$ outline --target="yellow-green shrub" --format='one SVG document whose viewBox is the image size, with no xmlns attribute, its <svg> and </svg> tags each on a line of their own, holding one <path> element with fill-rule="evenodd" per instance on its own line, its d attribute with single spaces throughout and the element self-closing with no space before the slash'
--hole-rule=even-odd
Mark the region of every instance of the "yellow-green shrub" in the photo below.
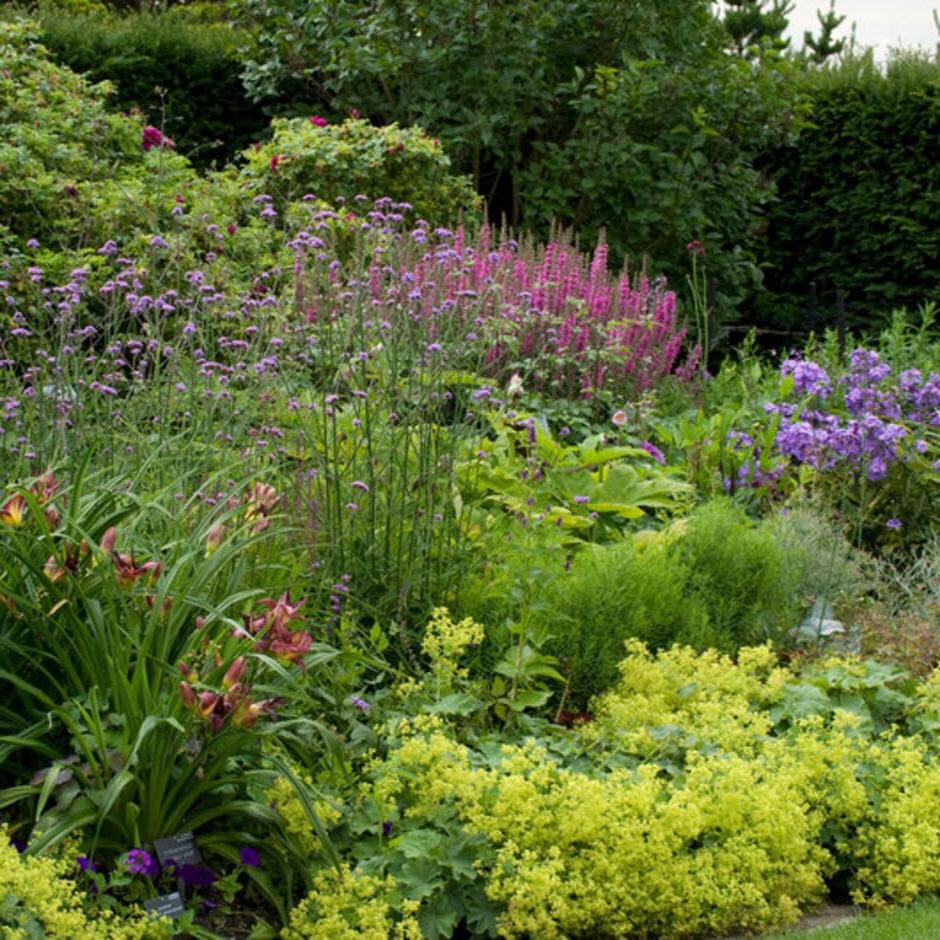
<svg viewBox="0 0 940 940">
<path fill-rule="evenodd" d="M 815 845 L 816 830 L 805 806 L 800 774 L 785 774 L 777 764 L 730 755 L 692 758 L 683 784 L 675 784 L 654 764 L 602 773 L 564 768 L 538 743 L 504 747 L 498 763 L 480 767 L 472 752 L 437 730 L 408 738 L 382 771 L 410 782 L 408 816 L 432 817 L 442 804 L 453 804 L 468 834 L 483 834 L 496 851 L 494 864 L 487 872 L 487 896 L 503 905 L 499 932 L 506 937 L 692 936 L 698 933 L 761 928 L 789 921 L 823 894 L 822 868 L 828 856 Z"/>
<path fill-rule="evenodd" d="M 758 931 L 791 922 L 835 886 L 848 888 L 856 902 L 879 908 L 940 890 L 940 756 L 935 747 L 940 719 L 940 672 L 918 686 L 903 670 L 851 657 L 782 668 L 771 646 L 742 648 L 736 658 L 677 646 L 654 654 L 638 641 L 628 643 L 617 684 L 594 703 L 594 719 L 566 730 L 528 715 L 517 732 L 488 730 L 479 684 L 458 665 L 461 655 L 484 634 L 471 619 L 458 624 L 438 609 L 422 645 L 432 662 L 426 680 L 404 679 L 381 724 L 386 755 L 363 755 L 360 779 L 344 788 L 329 836 L 358 867 L 319 875 L 314 889 L 292 916 L 290 937 L 408 935 L 412 915 L 428 937 L 447 937 L 461 921 L 476 935 L 512 938 L 643 937 L 676 938 Z"/>
<path fill-rule="evenodd" d="M 342 123 L 319 126 L 307 118 L 272 120 L 273 138 L 259 147 L 246 149 L 240 176 L 253 194 L 271 194 L 279 211 L 308 193 L 332 203 L 340 197 L 350 202 L 350 209 L 360 213 L 362 207 L 351 201 L 360 193 L 375 199 L 383 197 L 413 205 L 415 215 L 437 224 L 452 224 L 461 216 L 472 222 L 480 217 L 480 202 L 467 178 L 455 174 L 439 142 L 417 128 L 392 125 L 377 127 L 362 119 L 351 118 Z"/>
<path fill-rule="evenodd" d="M 412 913 L 418 905 L 400 901 L 393 878 L 381 878 L 352 871 L 347 866 L 338 871 L 332 870 L 320 874 L 315 880 L 313 890 L 292 912 L 289 926 L 281 935 L 288 940 L 393 940 L 421 940 L 422 932 Z M 396 914 L 396 909 L 400 905 L 403 915 L 400 919 Z"/>
<path fill-rule="evenodd" d="M 5 831 L 0 830 L 0 932 L 10 940 L 38 936 L 48 937 L 52 940 L 74 940 L 79 937 L 88 940 L 142 940 L 146 938 L 166 938 L 173 935 L 173 925 L 166 919 L 155 919 L 143 913 L 121 918 L 112 911 L 101 910 L 90 913 L 84 909 L 82 893 L 68 874 L 74 865 L 65 860 L 42 857 L 21 856 L 9 842 Z"/>
<path fill-rule="evenodd" d="M 596 722 L 584 729 L 584 734 L 614 742 L 633 754 L 654 755 L 660 746 L 659 729 L 672 726 L 736 753 L 753 754 L 760 748 L 761 737 L 769 733 L 772 723 L 766 709 L 778 700 L 786 683 L 793 678 L 791 673 L 777 666 L 776 656 L 768 645 L 741 649 L 736 665 L 730 657 L 711 651 L 699 654 L 688 647 L 677 646 L 653 656 L 641 642 L 631 640 L 626 647 L 628 656 L 619 665 L 620 677 L 616 686 L 596 701 Z"/>
</svg>

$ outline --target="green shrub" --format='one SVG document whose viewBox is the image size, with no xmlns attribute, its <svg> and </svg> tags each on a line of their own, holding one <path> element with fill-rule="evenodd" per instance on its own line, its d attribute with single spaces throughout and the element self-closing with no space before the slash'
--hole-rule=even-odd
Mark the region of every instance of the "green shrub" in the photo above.
<svg viewBox="0 0 940 940">
<path fill-rule="evenodd" d="M 822 575 L 819 571 L 826 563 L 812 557 L 813 545 L 790 534 L 783 522 L 772 518 L 757 524 L 731 501 L 720 497 L 707 503 L 662 533 L 640 533 L 619 544 L 595 547 L 574 559 L 570 573 L 555 576 L 537 613 L 554 639 L 545 648 L 560 659 L 574 701 L 580 706 L 614 682 L 626 639 L 637 638 L 659 650 L 679 642 L 701 650 L 712 647 L 733 653 L 738 647 L 770 639 L 780 642 L 799 623 Z M 840 576 L 833 561 L 833 580 Z"/>
<path fill-rule="evenodd" d="M 771 639 L 779 640 L 788 628 L 797 624 L 804 600 L 794 594 L 796 569 L 794 562 L 799 560 L 799 552 L 794 549 L 789 555 L 768 523 L 755 524 L 742 509 L 729 500 L 715 499 L 704 505 L 690 516 L 684 534 L 674 543 L 677 554 L 690 571 L 690 594 L 699 599 L 708 611 L 710 625 L 718 648 L 730 649 Z"/>
<path fill-rule="evenodd" d="M 148 123 L 162 128 L 197 167 L 227 161 L 267 131 L 268 119 L 260 106 L 248 101 L 240 77 L 239 44 L 245 40 L 229 24 L 195 22 L 176 13 L 132 13 L 122 16 L 103 13 L 74 13 L 52 4 L 41 7 L 40 20 L 41 38 L 57 61 L 94 81 L 109 80 L 115 89 L 107 104 L 113 110 L 142 110 Z"/>
<path fill-rule="evenodd" d="M 168 218 L 176 186 L 195 177 L 187 161 L 163 146 L 142 150 L 142 123 L 137 119 L 111 114 L 106 107 L 108 85 L 92 85 L 74 73 L 51 63 L 34 26 L 27 22 L 0 22 L 0 53 L 5 65 L 0 77 L 0 121 L 5 129 L 0 145 L 0 214 L 8 230 L 22 241 L 32 238 L 51 243 L 48 247 L 96 247 L 112 235 L 98 208 L 102 203 L 133 219 L 137 227 L 156 225 L 161 214 Z"/>
<path fill-rule="evenodd" d="M 778 197 L 768 214 L 768 231 L 762 260 L 768 288 L 759 305 L 761 321 L 777 328 L 806 329 L 808 316 L 818 304 L 817 317 L 828 326 L 835 325 L 835 290 L 846 291 L 846 323 L 851 327 L 867 331 L 879 325 L 895 306 L 915 307 L 927 300 L 940 300 L 940 274 L 935 260 L 940 256 L 940 232 L 935 224 L 940 208 L 940 163 L 935 156 L 940 133 L 940 63 L 923 55 L 908 53 L 894 56 L 883 70 L 869 57 L 847 59 L 840 67 L 807 73 L 802 87 L 813 99 L 810 125 L 794 143 L 769 153 L 765 168 L 777 181 Z"/>
<path fill-rule="evenodd" d="M 576 558 L 567 577 L 557 578 L 546 607 L 554 640 L 547 648 L 560 658 L 563 671 L 569 679 L 572 699 L 581 706 L 593 695 L 609 687 L 617 677 L 617 664 L 622 660 L 625 639 L 637 636 L 657 648 L 667 647 L 676 641 L 703 647 L 720 639 L 711 629 L 708 610 L 699 598 L 691 596 L 692 571 L 667 544 L 657 540 L 641 550 L 633 538 L 619 544 L 595 547 Z"/>
<path fill-rule="evenodd" d="M 525 223 L 542 234 L 555 219 L 573 227 L 583 237 L 592 238 L 602 229 L 615 255 L 664 275 L 683 292 L 690 268 L 689 246 L 697 244 L 712 292 L 708 299 L 713 316 L 725 320 L 762 285 L 756 252 L 765 203 L 772 197 L 772 186 L 754 165 L 763 148 L 786 138 L 790 123 L 800 110 L 792 91 L 793 64 L 768 58 L 760 68 L 711 48 L 707 41 L 661 58 L 631 62 L 619 68 L 599 68 L 567 85 L 562 106 L 574 119 L 576 131 L 561 138 L 538 139 L 532 146 L 532 157 L 518 175 L 526 206 Z M 710 24 L 701 24 L 702 35 L 709 37 Z"/>
<path fill-rule="evenodd" d="M 479 218 L 479 201 L 467 179 L 455 175 L 439 141 L 433 140 L 419 128 L 401 128 L 396 125 L 376 127 L 364 120 L 352 118 L 338 125 L 316 123 L 325 119 L 313 114 L 310 118 L 273 119 L 273 139 L 259 147 L 244 151 L 245 166 L 239 171 L 239 178 L 249 184 L 252 194 L 272 194 L 279 209 L 310 194 L 331 204 L 340 197 L 351 203 L 357 194 L 412 204 L 416 216 L 438 224 L 454 223 L 463 215 L 469 223 Z"/>
</svg>

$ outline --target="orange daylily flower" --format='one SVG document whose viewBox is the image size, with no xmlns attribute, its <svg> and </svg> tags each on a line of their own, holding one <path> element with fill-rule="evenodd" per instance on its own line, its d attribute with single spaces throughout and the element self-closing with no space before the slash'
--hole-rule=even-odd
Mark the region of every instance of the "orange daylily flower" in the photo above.
<svg viewBox="0 0 940 940">
<path fill-rule="evenodd" d="M 0 508 L 0 522 L 11 527 L 17 527 L 23 524 L 23 520 L 24 512 L 26 508 L 26 501 L 22 494 L 15 494 L 6 501 Z"/>
</svg>

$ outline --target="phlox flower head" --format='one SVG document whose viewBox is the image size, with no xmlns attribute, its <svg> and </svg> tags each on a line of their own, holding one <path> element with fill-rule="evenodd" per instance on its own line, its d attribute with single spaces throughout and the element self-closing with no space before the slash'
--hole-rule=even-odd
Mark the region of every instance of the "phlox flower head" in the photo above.
<svg viewBox="0 0 940 940">
<path fill-rule="evenodd" d="M 814 361 L 792 358 L 786 360 L 781 367 L 781 373 L 785 376 L 789 375 L 793 377 L 795 391 L 802 395 L 816 395 L 824 399 L 830 394 L 832 389 L 829 377 L 825 370 Z"/>
</svg>

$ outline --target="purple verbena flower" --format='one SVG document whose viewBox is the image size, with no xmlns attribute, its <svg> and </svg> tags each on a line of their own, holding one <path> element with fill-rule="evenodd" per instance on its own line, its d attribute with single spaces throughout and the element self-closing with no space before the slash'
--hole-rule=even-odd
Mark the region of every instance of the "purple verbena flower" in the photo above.
<svg viewBox="0 0 940 940">
<path fill-rule="evenodd" d="M 124 865 L 127 871 L 133 875 L 140 875 L 148 877 L 155 877 L 158 872 L 158 866 L 155 860 L 149 853 L 142 849 L 135 848 L 130 850 L 126 855 L 124 859 Z"/>
</svg>

